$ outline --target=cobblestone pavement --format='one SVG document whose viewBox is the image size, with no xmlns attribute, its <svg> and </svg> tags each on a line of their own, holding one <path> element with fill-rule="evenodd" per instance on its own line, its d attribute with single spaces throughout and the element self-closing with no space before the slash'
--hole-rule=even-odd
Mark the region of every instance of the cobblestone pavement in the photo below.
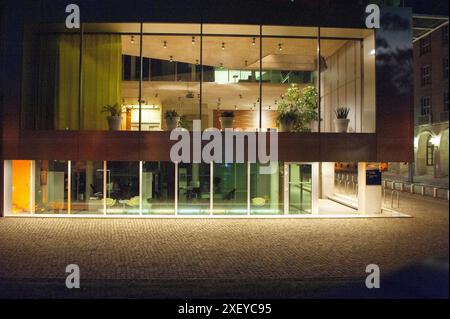
<svg viewBox="0 0 450 319">
<path fill-rule="evenodd" d="M 277 297 L 294 297 L 315 296 L 315 291 L 350 282 L 357 284 L 364 282 L 366 265 L 374 263 L 379 265 L 383 276 L 433 256 L 449 261 L 449 225 L 448 202 L 402 195 L 400 211 L 407 213 L 414 218 L 338 219 L 251 219 L 247 220 L 215 219 L 80 219 L 58 218 L 0 218 L 0 297 L 52 297 L 67 296 L 68 292 L 61 293 L 66 275 L 65 266 L 74 263 L 80 265 L 83 288 L 68 296 L 137 297 Z"/>
</svg>

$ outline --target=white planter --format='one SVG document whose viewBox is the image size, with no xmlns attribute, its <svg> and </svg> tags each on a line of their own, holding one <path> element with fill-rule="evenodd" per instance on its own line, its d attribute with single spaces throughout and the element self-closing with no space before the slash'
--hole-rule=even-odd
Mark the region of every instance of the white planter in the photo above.
<svg viewBox="0 0 450 319">
<path fill-rule="evenodd" d="M 109 130 L 112 131 L 119 131 L 121 128 L 122 116 L 108 116 L 107 118 Z"/>
<path fill-rule="evenodd" d="M 222 130 L 225 130 L 227 128 L 233 128 L 234 117 L 220 117 L 219 122 L 220 120 Z"/>
<path fill-rule="evenodd" d="M 348 119 L 334 119 L 335 131 L 335 132 L 340 133 L 346 133 L 348 129 L 348 127 L 350 120 Z"/>
<path fill-rule="evenodd" d="M 177 128 L 178 126 L 179 120 L 180 122 L 180 117 L 174 117 L 172 118 L 165 118 L 166 127 L 168 131 L 172 131 L 172 130 Z"/>
</svg>

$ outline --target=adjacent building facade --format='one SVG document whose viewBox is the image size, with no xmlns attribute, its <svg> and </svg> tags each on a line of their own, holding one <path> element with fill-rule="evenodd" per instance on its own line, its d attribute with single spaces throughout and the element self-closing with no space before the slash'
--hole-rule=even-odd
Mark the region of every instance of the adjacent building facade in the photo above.
<svg viewBox="0 0 450 319">
<path fill-rule="evenodd" d="M 413 99 L 411 10 L 407 8 L 382 8 L 380 29 L 367 29 L 365 5 L 355 6 L 353 2 L 315 1 L 229 1 L 212 6 L 202 1 L 169 2 L 161 1 L 123 3 L 119 1 L 80 1 L 81 24 L 79 29 L 66 29 L 66 2 L 41 0 L 31 3 L 5 2 L 4 7 L 2 57 L 2 96 L 1 211 L 4 216 L 144 216 L 159 217 L 176 216 L 293 217 L 321 213 L 321 203 L 343 193 L 348 207 L 361 214 L 381 213 L 381 183 L 379 162 L 411 162 L 414 158 L 411 142 L 413 135 Z M 200 120 L 202 130 L 221 129 L 223 112 L 234 112 L 234 135 L 246 139 L 253 132 L 266 135 L 279 128 L 279 113 L 290 88 L 300 91 L 300 97 L 312 92 L 320 120 L 306 122 L 302 132 L 278 132 L 278 160 L 269 174 L 261 174 L 260 167 L 265 165 L 252 159 L 247 148 L 243 151 L 245 161 L 173 162 L 170 157 L 171 147 L 177 142 L 170 139 L 170 114 L 177 119 L 182 130 L 194 136 L 193 120 Z M 335 162 L 356 163 L 359 173 L 341 189 L 336 183 Z M 335 110 L 339 107 L 349 108 L 347 133 L 336 132 Z M 107 115 L 121 115 L 113 119 Z M 272 13 L 285 12 L 283 16 Z"/>
<path fill-rule="evenodd" d="M 415 116 L 414 148 L 415 154 L 415 176 L 448 177 L 449 163 L 449 91 L 448 86 L 449 66 L 448 19 L 443 18 L 440 26 L 414 41 L 414 78 L 415 92 L 414 96 Z"/>
</svg>

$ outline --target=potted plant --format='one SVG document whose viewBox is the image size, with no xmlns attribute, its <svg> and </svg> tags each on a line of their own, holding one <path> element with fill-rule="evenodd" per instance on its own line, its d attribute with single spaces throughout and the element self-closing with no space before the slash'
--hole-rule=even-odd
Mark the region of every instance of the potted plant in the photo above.
<svg viewBox="0 0 450 319">
<path fill-rule="evenodd" d="M 112 131 L 116 131 L 120 130 L 121 126 L 122 118 L 121 113 L 122 115 L 122 107 L 117 103 L 116 103 L 112 105 L 106 105 L 102 107 L 102 113 L 107 112 L 110 114 L 107 118 L 109 130 Z"/>
<path fill-rule="evenodd" d="M 336 119 L 334 119 L 335 128 L 335 132 L 340 133 L 346 133 L 348 129 L 348 126 L 350 121 L 347 117 L 349 113 L 350 109 L 346 107 L 338 107 L 334 112 L 336 116 Z"/>
<path fill-rule="evenodd" d="M 278 116 L 278 123 L 280 127 L 280 131 L 283 132 L 289 132 L 294 130 L 296 123 L 298 119 L 298 115 L 297 112 L 293 111 L 285 111 L 287 112 L 279 113 Z"/>
<path fill-rule="evenodd" d="M 278 105 L 278 112 L 277 121 L 281 131 L 287 132 L 291 131 L 302 132 L 306 132 L 311 130 L 310 125 L 313 121 L 318 120 L 318 111 L 317 113 L 318 105 L 318 95 L 314 86 L 307 86 L 301 92 L 299 88 L 296 84 L 292 84 L 283 96 L 283 100 Z"/>
<path fill-rule="evenodd" d="M 234 116 L 234 112 L 232 111 L 223 111 L 221 114 L 219 121 L 220 120 L 222 130 L 224 130 L 227 128 L 233 128 Z"/>
<path fill-rule="evenodd" d="M 164 117 L 166 125 L 168 131 L 170 131 L 177 128 L 180 120 L 180 117 L 178 113 L 174 110 L 168 110 L 164 113 Z"/>
</svg>

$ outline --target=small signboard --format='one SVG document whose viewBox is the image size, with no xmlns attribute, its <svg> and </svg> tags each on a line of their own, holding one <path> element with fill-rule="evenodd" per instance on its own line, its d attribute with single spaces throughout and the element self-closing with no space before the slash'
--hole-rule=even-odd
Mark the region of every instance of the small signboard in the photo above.
<svg viewBox="0 0 450 319">
<path fill-rule="evenodd" d="M 366 184 L 367 186 L 374 185 L 381 185 L 381 171 L 378 169 L 373 169 L 369 170 L 366 170 Z"/>
</svg>

